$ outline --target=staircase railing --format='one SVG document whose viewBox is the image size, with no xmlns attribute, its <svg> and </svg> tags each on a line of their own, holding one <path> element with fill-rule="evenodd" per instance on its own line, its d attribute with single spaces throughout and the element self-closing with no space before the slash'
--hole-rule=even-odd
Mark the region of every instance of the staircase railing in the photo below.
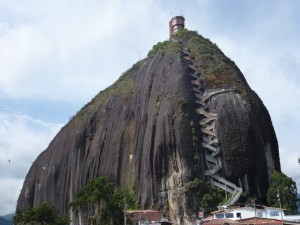
<svg viewBox="0 0 300 225">
<path fill-rule="evenodd" d="M 231 194 L 231 196 L 226 203 L 221 206 L 222 208 L 226 208 L 229 206 L 234 204 L 239 198 L 242 193 L 242 188 L 238 187 L 233 183 L 218 175 L 222 167 L 221 159 L 219 155 L 219 144 L 216 129 L 215 127 L 218 115 L 216 113 L 212 113 L 208 111 L 210 101 L 212 97 L 230 92 L 235 92 L 234 88 L 216 90 L 212 92 L 208 93 L 204 92 L 203 78 L 201 74 L 198 70 L 196 65 L 188 49 L 184 48 L 183 47 L 182 52 L 187 63 L 190 71 L 190 76 L 193 78 L 191 82 L 193 86 L 193 91 L 196 98 L 195 102 L 197 106 L 195 111 L 203 118 L 199 121 L 203 138 L 202 146 L 205 150 L 205 159 L 207 170 L 205 170 L 205 175 L 208 177 L 211 184 Z"/>
</svg>

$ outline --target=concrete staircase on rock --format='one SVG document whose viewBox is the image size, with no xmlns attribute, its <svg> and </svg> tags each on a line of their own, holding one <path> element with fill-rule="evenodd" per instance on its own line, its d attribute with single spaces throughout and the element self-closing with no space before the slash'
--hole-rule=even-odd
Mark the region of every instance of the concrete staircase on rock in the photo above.
<svg viewBox="0 0 300 225">
<path fill-rule="evenodd" d="M 220 207 L 227 208 L 227 206 L 233 205 L 239 198 L 242 192 L 242 188 L 237 187 L 235 184 L 228 181 L 219 175 L 221 171 L 222 167 L 221 159 L 219 155 L 220 151 L 217 133 L 215 127 L 218 115 L 214 113 L 209 112 L 209 108 L 210 102 L 212 97 L 226 93 L 236 91 L 233 89 L 222 89 L 207 93 L 204 89 L 203 78 L 200 72 L 198 71 L 196 63 L 194 61 L 193 57 L 186 47 L 181 50 L 181 51 L 188 66 L 190 71 L 190 75 L 192 78 L 191 82 L 193 86 L 193 91 L 195 95 L 196 111 L 201 117 L 199 122 L 203 138 L 202 142 L 202 146 L 205 150 L 205 160 L 207 169 L 205 171 L 205 175 L 208 177 L 211 184 L 231 194 L 231 196 L 225 204 Z"/>
</svg>

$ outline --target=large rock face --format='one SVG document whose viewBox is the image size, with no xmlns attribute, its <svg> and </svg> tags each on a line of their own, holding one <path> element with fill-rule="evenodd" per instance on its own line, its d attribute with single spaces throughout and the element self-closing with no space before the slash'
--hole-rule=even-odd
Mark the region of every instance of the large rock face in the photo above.
<svg viewBox="0 0 300 225">
<path fill-rule="evenodd" d="M 251 90 L 239 69 L 212 43 L 193 32 L 182 30 L 174 35 L 174 41 L 169 41 L 155 45 L 147 58 L 137 63 L 129 70 L 113 85 L 100 93 L 63 127 L 45 151 L 41 153 L 32 165 L 26 177 L 18 202 L 17 208 L 21 209 L 27 206 L 35 206 L 44 201 L 51 201 L 57 206 L 60 212 L 64 213 L 68 211 L 67 204 L 73 200 L 75 194 L 90 179 L 103 175 L 120 186 L 124 186 L 134 178 L 137 184 L 137 199 L 142 208 L 155 208 L 167 210 L 174 224 L 192 224 L 194 213 L 197 207 L 190 184 L 196 178 L 205 181 L 204 151 L 201 144 L 203 135 L 199 123 L 200 116 L 196 113 L 195 95 L 191 81 L 191 71 L 180 49 L 187 48 L 190 52 L 196 65 L 203 76 L 204 91 L 208 93 L 219 89 L 234 88 L 235 92 L 226 92 L 212 98 L 208 110 L 219 115 L 216 124 L 222 158 L 222 169 L 219 173 L 227 179 L 263 200 L 265 198 L 272 170 L 280 170 L 277 141 L 269 114 L 259 97 Z M 78 216 L 70 212 L 74 224 L 86 224 Z"/>
</svg>

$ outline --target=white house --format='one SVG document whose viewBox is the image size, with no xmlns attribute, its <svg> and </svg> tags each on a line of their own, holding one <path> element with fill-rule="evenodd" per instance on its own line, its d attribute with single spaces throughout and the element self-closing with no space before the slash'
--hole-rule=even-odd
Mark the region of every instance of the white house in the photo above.
<svg viewBox="0 0 300 225">
<path fill-rule="evenodd" d="M 223 210 L 220 210 L 213 212 L 213 215 L 214 219 L 221 219 L 225 218 L 234 220 L 238 220 L 256 217 L 259 218 L 264 218 L 281 220 L 288 221 L 300 222 L 300 215 L 285 215 L 284 213 L 284 209 L 277 208 L 264 206 L 254 207 L 252 206 L 254 205 L 248 206 L 247 205 L 243 207 L 239 206 L 232 206 L 227 209 Z"/>
</svg>

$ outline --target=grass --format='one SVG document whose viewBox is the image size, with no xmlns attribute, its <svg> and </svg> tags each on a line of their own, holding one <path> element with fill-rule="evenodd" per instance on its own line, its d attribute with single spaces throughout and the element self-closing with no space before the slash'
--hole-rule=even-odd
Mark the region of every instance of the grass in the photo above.
<svg viewBox="0 0 300 225">
<path fill-rule="evenodd" d="M 171 41 L 165 41 L 163 42 L 159 42 L 155 45 L 153 47 L 148 53 L 147 57 L 152 57 L 157 54 L 159 54 L 163 57 L 166 52 L 166 51 L 170 50 L 170 49 L 174 51 L 174 53 L 178 53 L 180 51 L 180 47 L 178 43 Z"/>
<path fill-rule="evenodd" d="M 237 70 L 237 68 L 233 61 L 226 57 L 216 44 L 212 43 L 210 40 L 203 37 L 194 31 L 189 31 L 185 29 L 182 29 L 173 34 L 173 37 L 178 40 L 185 40 L 187 47 L 194 57 L 196 62 L 200 65 L 199 69 L 203 76 L 206 89 L 221 88 L 226 88 L 233 87 L 238 90 L 243 88 L 235 79 L 233 75 Z"/>
<path fill-rule="evenodd" d="M 109 100 L 111 99 L 111 97 L 115 95 L 130 96 L 133 94 L 134 83 L 133 79 L 128 77 L 127 73 L 126 73 L 117 80 L 114 84 L 107 88 L 103 91 L 101 91 L 88 103 L 72 118 L 73 122 L 76 124 L 82 120 L 87 117 L 89 117 L 95 113 L 99 107 L 100 107 Z"/>
<path fill-rule="evenodd" d="M 208 39 L 204 38 L 195 31 L 189 31 L 185 29 L 181 29 L 172 35 L 176 40 L 185 40 L 185 44 L 194 57 L 196 62 L 200 65 L 199 69 L 203 76 L 206 89 L 215 88 L 234 88 L 237 90 L 241 91 L 242 87 L 234 78 L 233 74 L 236 72 L 237 68 L 233 62 L 223 54 L 216 44 L 214 44 Z M 139 61 L 123 74 L 117 82 L 103 91 L 102 91 L 80 110 L 72 119 L 77 122 L 87 116 L 92 114 L 115 94 L 129 96 L 133 93 L 134 79 L 128 78 L 127 74 L 142 66 L 148 59 L 158 54 L 162 57 L 166 54 L 166 52 L 171 50 L 173 53 L 177 53 L 181 50 L 181 46 L 176 42 L 168 40 L 167 41 L 159 42 L 149 51 L 147 58 Z"/>
</svg>

